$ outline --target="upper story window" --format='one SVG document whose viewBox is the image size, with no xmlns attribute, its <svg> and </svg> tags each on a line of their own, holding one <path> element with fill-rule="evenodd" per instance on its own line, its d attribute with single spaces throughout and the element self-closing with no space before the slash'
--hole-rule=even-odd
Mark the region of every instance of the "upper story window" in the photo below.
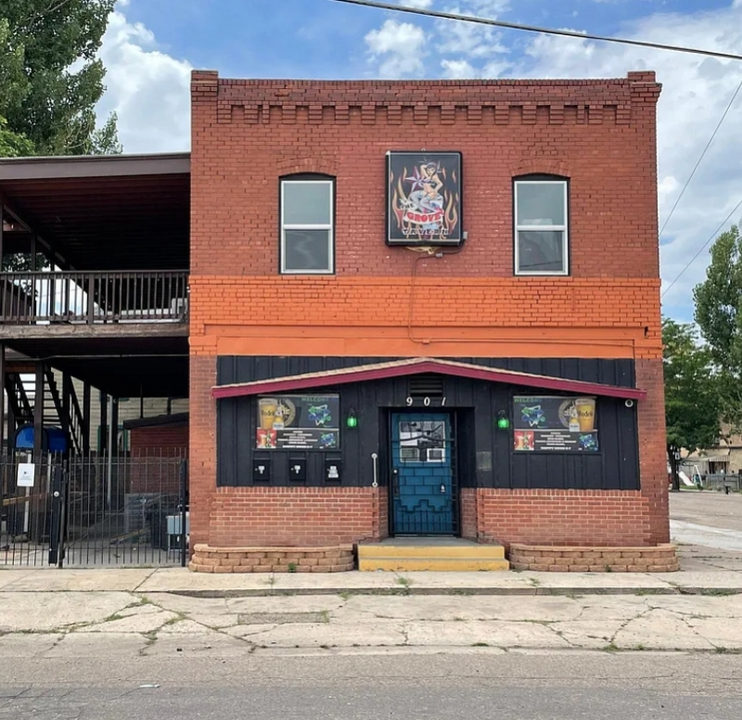
<svg viewBox="0 0 742 720">
<path fill-rule="evenodd" d="M 568 183 L 566 179 L 556 178 L 529 177 L 515 180 L 514 186 L 515 234 L 515 274 L 520 275 L 567 275 L 569 271 L 568 206 Z"/>
<path fill-rule="evenodd" d="M 325 176 L 302 176 L 281 179 L 281 237 L 280 264 L 281 274 L 330 274 L 334 272 L 334 180 Z"/>
</svg>

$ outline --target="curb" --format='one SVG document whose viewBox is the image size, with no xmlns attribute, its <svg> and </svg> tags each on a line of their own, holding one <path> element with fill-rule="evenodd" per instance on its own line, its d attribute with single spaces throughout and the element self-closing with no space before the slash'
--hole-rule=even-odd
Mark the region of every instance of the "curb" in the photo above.
<svg viewBox="0 0 742 720">
<path fill-rule="evenodd" d="M 153 592 L 196 598 L 213 599 L 230 598 L 329 595 L 411 596 L 546 596 L 633 595 L 686 595 L 721 596 L 742 595 L 742 588 L 731 588 L 671 587 L 663 588 L 627 587 L 617 588 L 613 587 L 595 588 L 573 587 L 552 588 L 544 587 L 522 588 L 426 588 L 422 587 L 392 588 L 337 588 L 260 589 L 256 588 L 233 590 L 176 590 L 136 591 L 142 594 Z"/>
</svg>

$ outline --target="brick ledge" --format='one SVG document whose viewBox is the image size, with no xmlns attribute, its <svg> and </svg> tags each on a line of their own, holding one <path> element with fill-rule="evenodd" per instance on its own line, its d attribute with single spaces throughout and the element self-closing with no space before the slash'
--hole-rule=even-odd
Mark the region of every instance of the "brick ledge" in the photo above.
<svg viewBox="0 0 742 720">
<path fill-rule="evenodd" d="M 511 543 L 509 553 L 511 568 L 515 570 L 562 572 L 674 572 L 680 570 L 675 546 L 671 544 L 662 544 L 655 546 L 627 547 L 609 547 L 538 545 L 529 545 L 518 543 Z"/>
<path fill-rule="evenodd" d="M 354 569 L 353 545 L 344 545 L 321 547 L 276 547 L 270 546 L 248 547 L 212 547 L 206 544 L 195 544 L 194 553 L 189 564 L 189 569 L 194 572 L 217 573 L 233 573 L 274 572 L 279 573 L 302 572 L 321 572 L 325 573 L 349 571 Z"/>
</svg>

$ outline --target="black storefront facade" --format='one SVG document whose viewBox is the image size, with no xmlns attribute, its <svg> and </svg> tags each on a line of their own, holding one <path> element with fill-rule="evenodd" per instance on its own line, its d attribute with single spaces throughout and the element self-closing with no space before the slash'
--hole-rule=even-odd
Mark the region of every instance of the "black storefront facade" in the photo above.
<svg viewBox="0 0 742 720">
<path fill-rule="evenodd" d="M 631 493 L 641 490 L 636 402 L 645 395 L 636 385 L 632 360 L 560 359 L 421 358 L 396 360 L 385 358 L 267 357 L 219 357 L 217 383 L 212 393 L 217 400 L 217 482 L 219 489 L 240 488 L 373 489 L 388 509 L 379 531 L 381 537 L 408 535 L 461 535 L 467 522 L 461 496 L 474 491 L 586 491 Z"/>
</svg>

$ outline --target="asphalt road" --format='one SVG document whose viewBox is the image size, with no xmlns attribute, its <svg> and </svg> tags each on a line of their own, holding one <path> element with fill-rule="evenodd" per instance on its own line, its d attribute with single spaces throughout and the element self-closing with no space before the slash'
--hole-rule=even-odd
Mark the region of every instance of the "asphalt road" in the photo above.
<svg viewBox="0 0 742 720">
<path fill-rule="evenodd" d="M 742 537 L 742 494 L 732 494 L 728 495 L 711 490 L 702 492 L 692 491 L 684 491 L 677 493 L 669 493 L 670 516 L 672 520 L 731 531 L 735 531 Z"/>
<path fill-rule="evenodd" d="M 227 659 L 153 659 L 80 658 L 75 664 L 23 659 L 3 668 L 0 686 L 0 718 L 47 720 L 124 720 L 154 718 L 159 720 L 230 719 L 342 720 L 451 719 L 482 720 L 502 717 L 508 720 L 651 720 L 734 720 L 742 716 L 742 655 L 635 653 L 530 654 L 497 652 L 483 648 L 481 652 L 434 654 L 324 654 L 313 656 L 284 655 Z"/>
</svg>

